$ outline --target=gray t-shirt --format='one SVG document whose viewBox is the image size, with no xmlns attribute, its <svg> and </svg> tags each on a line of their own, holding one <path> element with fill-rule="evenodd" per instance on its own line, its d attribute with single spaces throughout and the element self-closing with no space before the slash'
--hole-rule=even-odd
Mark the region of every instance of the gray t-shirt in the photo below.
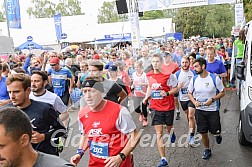
<svg viewBox="0 0 252 167">
<path fill-rule="evenodd" d="M 73 167 L 75 165 L 73 165 L 57 156 L 47 154 L 40 152 L 38 152 L 38 156 L 35 164 L 33 167 L 69 167 L 69 166 Z"/>
<path fill-rule="evenodd" d="M 51 104 L 54 108 L 55 110 L 61 113 L 65 112 L 66 110 L 67 112 L 67 107 L 63 102 L 60 97 L 56 95 L 57 94 L 51 92 L 47 90 L 46 90 L 45 94 L 39 96 L 35 96 L 32 91 L 29 96 L 31 100 L 32 99 L 36 101 L 40 101 L 42 102 Z"/>
</svg>

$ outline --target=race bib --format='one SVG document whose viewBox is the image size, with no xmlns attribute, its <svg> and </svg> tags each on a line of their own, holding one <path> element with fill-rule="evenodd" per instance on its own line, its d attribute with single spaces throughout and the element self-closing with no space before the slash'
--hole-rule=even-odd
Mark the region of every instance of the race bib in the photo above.
<svg viewBox="0 0 252 167">
<path fill-rule="evenodd" d="M 140 85 L 136 85 L 138 86 L 135 86 L 135 91 L 142 91 L 143 89 L 144 88 Z"/>
<path fill-rule="evenodd" d="M 181 88 L 182 95 L 183 94 L 188 94 L 188 88 Z"/>
<path fill-rule="evenodd" d="M 53 87 L 58 88 L 64 87 L 63 86 L 61 81 L 54 81 L 53 83 Z"/>
<path fill-rule="evenodd" d="M 97 142 L 91 141 L 90 144 L 90 151 L 92 155 L 98 158 L 105 159 L 109 156 L 108 149 L 108 143 L 102 142 Z"/>
<path fill-rule="evenodd" d="M 206 103 L 208 99 L 199 99 L 196 101 L 200 102 L 200 108 L 203 109 L 207 107 L 209 107 L 204 104 Z"/>
<path fill-rule="evenodd" d="M 160 90 L 154 90 L 156 91 L 152 91 L 151 94 L 152 99 L 163 99 L 163 95 L 162 97 L 160 93 L 162 91 Z"/>
</svg>

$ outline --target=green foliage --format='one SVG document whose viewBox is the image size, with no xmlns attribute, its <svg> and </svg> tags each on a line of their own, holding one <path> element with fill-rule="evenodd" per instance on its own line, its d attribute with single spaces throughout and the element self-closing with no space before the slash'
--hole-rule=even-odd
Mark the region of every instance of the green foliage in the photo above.
<svg viewBox="0 0 252 167">
<path fill-rule="evenodd" d="M 187 38 L 191 36 L 196 36 L 196 35 L 212 37 L 212 36 L 217 37 L 226 37 L 230 36 L 230 33 L 234 24 L 234 5 L 226 4 L 220 5 L 212 5 L 193 7 L 184 8 L 176 9 L 158 10 L 154 11 L 148 11 L 144 12 L 144 16 L 139 18 L 142 20 L 148 20 L 162 18 L 173 18 L 173 22 L 175 23 L 176 27 L 176 32 L 181 32 L 184 34 L 184 38 Z M 98 23 L 104 23 L 117 22 L 122 20 L 117 13 L 116 8 L 115 2 L 105 2 L 99 11 L 98 19 Z M 243 0 L 246 1 L 250 1 L 247 4 L 251 5 L 248 9 L 252 9 L 251 0 Z M 248 14 L 251 13 L 252 18 L 252 10 L 248 10 Z"/>
<path fill-rule="evenodd" d="M 4 22 L 6 19 L 5 18 L 5 14 L 4 13 L 0 11 L 0 22 Z"/>
<path fill-rule="evenodd" d="M 139 20 L 149 20 L 161 18 L 165 18 L 165 15 L 163 11 L 161 10 L 155 10 L 153 11 L 148 11 L 144 12 L 144 16 L 139 18 L 141 19 Z"/>
<path fill-rule="evenodd" d="M 121 15 L 120 16 L 117 12 L 116 5 L 115 1 L 111 2 L 107 2 L 105 1 L 102 6 L 99 10 L 99 13 L 97 17 L 98 21 L 98 23 L 110 23 L 122 21 L 127 19 L 127 16 L 125 14 Z"/>
<path fill-rule="evenodd" d="M 52 17 L 56 14 L 60 13 L 63 16 L 67 16 L 78 15 L 82 14 L 81 12 L 80 1 L 78 0 L 61 0 L 60 3 L 57 4 L 53 3 L 49 0 L 31 0 L 31 1 L 33 4 L 33 6 L 28 8 L 27 13 L 30 15 L 28 16 L 33 16 L 37 18 L 48 18 Z"/>
<path fill-rule="evenodd" d="M 252 7 L 252 1 L 250 0 L 243 0 L 244 4 L 244 10 L 246 22 L 250 21 L 251 19 L 252 21 L 252 9 L 251 11 Z"/>
<path fill-rule="evenodd" d="M 184 34 L 184 38 L 187 38 L 194 35 L 198 35 L 212 37 L 212 36 L 217 37 L 225 37 L 230 36 L 230 33 L 234 24 L 234 7 L 228 4 L 224 4 L 222 5 L 213 5 L 194 7 L 186 8 L 182 8 L 178 10 L 174 19 L 175 24 L 176 26 L 176 30 L 177 32 L 181 32 Z"/>
<path fill-rule="evenodd" d="M 0 10 L 0 22 L 2 22 L 6 21 L 6 19 L 4 9 L 4 4 L 2 4 Z"/>
</svg>

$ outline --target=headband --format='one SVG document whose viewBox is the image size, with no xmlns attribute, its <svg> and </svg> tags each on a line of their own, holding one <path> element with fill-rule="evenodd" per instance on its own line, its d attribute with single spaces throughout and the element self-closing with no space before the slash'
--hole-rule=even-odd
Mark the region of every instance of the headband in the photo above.
<svg viewBox="0 0 252 167">
<path fill-rule="evenodd" d="M 88 87 L 93 88 L 103 93 L 104 93 L 104 91 L 102 83 L 98 81 L 94 80 L 87 80 L 85 81 L 84 81 L 82 85 L 84 87 L 82 88 Z"/>
</svg>

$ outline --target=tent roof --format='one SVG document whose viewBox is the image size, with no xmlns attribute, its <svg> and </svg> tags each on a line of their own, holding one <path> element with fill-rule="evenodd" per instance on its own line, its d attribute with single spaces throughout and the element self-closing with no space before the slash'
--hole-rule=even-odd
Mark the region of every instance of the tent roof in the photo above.
<svg viewBox="0 0 252 167">
<path fill-rule="evenodd" d="M 122 22 L 101 24 L 97 24 L 94 20 L 90 20 L 89 16 L 81 15 L 75 16 L 69 16 L 61 18 L 62 24 L 62 32 L 67 34 L 67 39 L 61 41 L 70 42 L 84 42 L 93 41 L 98 38 L 104 38 L 104 35 L 116 34 L 127 33 L 131 32 L 130 22 Z M 33 19 L 21 21 L 22 29 L 10 29 L 10 33 L 13 38 L 14 42 L 14 46 L 18 46 L 26 41 L 27 36 L 32 36 L 35 41 L 40 44 L 43 45 L 57 44 L 56 34 L 54 24 L 54 18 L 42 18 L 38 19 Z M 148 37 L 159 36 L 163 35 L 173 29 L 172 19 L 168 18 L 167 19 L 145 20 L 141 20 L 139 24 L 140 26 L 140 35 L 143 37 Z M 0 22 L 0 29 L 2 29 L 2 34 L 7 37 L 7 29 L 6 22 Z"/>
</svg>

